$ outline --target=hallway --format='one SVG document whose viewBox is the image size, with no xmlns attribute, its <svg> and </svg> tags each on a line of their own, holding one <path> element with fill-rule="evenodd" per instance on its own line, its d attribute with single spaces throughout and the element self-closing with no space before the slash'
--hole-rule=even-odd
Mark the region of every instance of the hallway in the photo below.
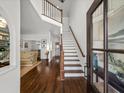
<svg viewBox="0 0 124 93">
<path fill-rule="evenodd" d="M 21 93 L 61 93 L 61 91 L 63 91 L 62 93 L 86 93 L 86 80 L 83 78 L 66 78 L 64 81 L 64 87 L 62 87 L 62 84 L 59 77 L 60 73 L 59 75 L 59 63 L 56 62 L 56 60 L 53 60 L 53 62 L 50 62 L 52 63 L 48 65 L 48 62 L 46 61 L 43 62 L 29 72 L 21 78 Z"/>
</svg>

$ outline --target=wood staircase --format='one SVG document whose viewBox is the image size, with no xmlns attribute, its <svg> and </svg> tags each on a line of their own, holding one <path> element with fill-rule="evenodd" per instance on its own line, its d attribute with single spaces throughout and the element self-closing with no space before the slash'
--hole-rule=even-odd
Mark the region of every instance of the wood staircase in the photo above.
<svg viewBox="0 0 124 93">
<path fill-rule="evenodd" d="M 62 39 L 63 37 L 63 43 L 64 57 L 64 77 L 67 78 L 79 77 L 83 77 L 84 76 L 84 72 L 82 68 L 81 63 L 79 59 L 78 53 L 75 45 L 76 44 L 72 33 L 69 31 L 64 31 L 63 34 Z"/>
</svg>

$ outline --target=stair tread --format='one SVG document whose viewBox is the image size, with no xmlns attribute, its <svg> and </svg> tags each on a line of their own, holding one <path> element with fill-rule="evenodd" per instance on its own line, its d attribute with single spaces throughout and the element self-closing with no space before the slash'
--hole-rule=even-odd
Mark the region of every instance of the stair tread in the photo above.
<svg viewBox="0 0 124 93">
<path fill-rule="evenodd" d="M 71 59 L 73 60 L 69 59 L 64 59 L 64 61 L 79 61 L 81 60 L 77 60 Z"/>
<path fill-rule="evenodd" d="M 75 48 L 75 46 L 63 46 L 63 48 Z"/>
<path fill-rule="evenodd" d="M 79 59 L 78 57 L 64 57 L 67 58 L 71 59 L 69 58 L 74 59 L 76 59 L 74 58 Z"/>
<path fill-rule="evenodd" d="M 68 40 L 67 39 L 63 39 L 63 43 L 75 43 L 72 39 Z"/>
<path fill-rule="evenodd" d="M 72 67 L 71 66 L 73 67 L 74 66 L 78 67 L 76 66 L 81 67 L 81 65 L 79 64 L 64 64 L 65 67 L 68 66 Z"/>
<path fill-rule="evenodd" d="M 63 47 L 75 47 L 73 43 L 73 45 L 71 44 L 65 43 L 67 44 L 69 44 L 64 46 L 63 44 Z"/>
<path fill-rule="evenodd" d="M 64 39 L 63 44 L 74 44 L 74 41 L 67 40 L 69 41 L 65 40 Z"/>
<path fill-rule="evenodd" d="M 64 55 L 77 55 L 77 51 L 76 53 L 71 52 L 73 53 L 64 53 Z"/>
<path fill-rule="evenodd" d="M 65 50 L 77 50 L 74 48 L 62 48 Z"/>
<path fill-rule="evenodd" d="M 74 43 L 74 41 L 73 40 L 69 40 L 63 39 L 63 43 Z"/>
<path fill-rule="evenodd" d="M 76 54 L 78 52 L 76 51 L 64 51 L 64 53 L 72 53 Z"/>
<path fill-rule="evenodd" d="M 64 57 L 78 57 L 78 55 L 64 55 Z"/>
<path fill-rule="evenodd" d="M 85 73 L 81 70 L 64 70 L 64 73 Z"/>
<path fill-rule="evenodd" d="M 71 47 L 75 46 L 73 43 L 69 44 L 70 43 L 63 43 L 63 47 L 64 46 L 68 47 L 73 46 Z"/>
<path fill-rule="evenodd" d="M 82 67 L 74 66 L 75 67 L 64 66 L 64 70 L 82 70 Z"/>
<path fill-rule="evenodd" d="M 66 41 L 64 40 L 74 42 L 73 38 L 66 38 L 64 37 L 63 41 Z"/>
<path fill-rule="evenodd" d="M 73 37 L 71 36 L 66 36 L 62 37 L 65 39 L 62 40 L 73 40 Z"/>
<path fill-rule="evenodd" d="M 64 61 L 64 64 L 80 64 L 80 61 Z"/>
</svg>

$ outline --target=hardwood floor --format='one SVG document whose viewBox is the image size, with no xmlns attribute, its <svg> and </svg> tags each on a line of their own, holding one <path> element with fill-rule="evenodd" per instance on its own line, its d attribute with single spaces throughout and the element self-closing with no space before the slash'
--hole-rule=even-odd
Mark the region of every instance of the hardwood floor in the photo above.
<svg viewBox="0 0 124 93">
<path fill-rule="evenodd" d="M 39 62 L 35 62 L 32 66 L 21 66 L 20 71 L 21 69 L 21 74 L 20 72 L 21 77 L 22 77 L 31 70 L 41 63 L 41 61 L 37 61 Z"/>
<path fill-rule="evenodd" d="M 61 82 L 59 76 L 59 62 L 58 64 L 54 58 L 53 62 L 50 63 L 52 64 L 48 64 L 48 62 L 46 61 L 43 62 L 29 72 L 21 78 L 21 93 L 86 93 L 86 80 L 83 78 L 66 78 L 64 82 Z"/>
</svg>

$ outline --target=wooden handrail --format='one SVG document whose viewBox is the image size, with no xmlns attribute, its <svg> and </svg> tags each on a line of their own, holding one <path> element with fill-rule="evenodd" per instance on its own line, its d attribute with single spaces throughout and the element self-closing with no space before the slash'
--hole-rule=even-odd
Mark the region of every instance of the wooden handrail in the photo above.
<svg viewBox="0 0 124 93">
<path fill-rule="evenodd" d="M 74 34 L 72 29 L 71 26 L 69 26 L 70 30 L 71 31 L 74 38 L 76 42 L 76 44 L 77 44 L 80 51 L 82 55 L 82 57 L 86 57 L 85 56 L 77 40 L 75 35 Z"/>
<path fill-rule="evenodd" d="M 62 33 L 61 35 L 61 39 L 60 52 L 60 78 L 62 82 L 64 79 L 64 55 L 63 44 Z"/>
</svg>

